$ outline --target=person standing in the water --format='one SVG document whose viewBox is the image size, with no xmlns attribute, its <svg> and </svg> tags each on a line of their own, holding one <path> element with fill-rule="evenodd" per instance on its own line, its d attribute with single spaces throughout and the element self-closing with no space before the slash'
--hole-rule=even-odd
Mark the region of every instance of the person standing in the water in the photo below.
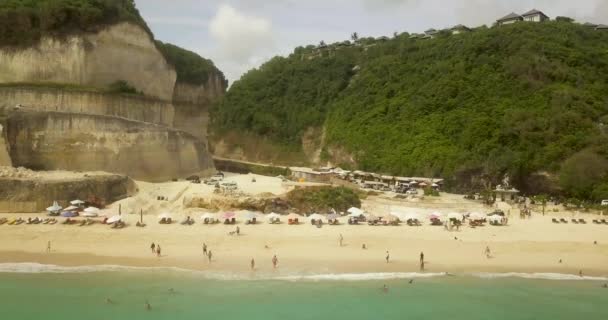
<svg viewBox="0 0 608 320">
<path fill-rule="evenodd" d="M 278 263 L 278 259 L 276 255 L 277 254 L 275 254 L 272 259 L 273 268 L 275 268 L 276 270 Z"/>
<path fill-rule="evenodd" d="M 255 261 L 253 257 L 250 262 L 251 271 L 252 270 L 256 269 L 255 268 Z"/>
</svg>

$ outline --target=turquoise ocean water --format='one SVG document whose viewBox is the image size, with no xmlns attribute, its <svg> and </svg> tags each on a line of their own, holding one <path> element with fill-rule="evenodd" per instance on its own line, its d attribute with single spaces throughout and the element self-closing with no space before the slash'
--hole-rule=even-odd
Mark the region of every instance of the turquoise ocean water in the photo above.
<svg viewBox="0 0 608 320">
<path fill-rule="evenodd" d="M 201 273 L 178 270 L 134 270 L 120 269 L 116 271 L 88 269 L 64 269 L 47 273 L 43 270 L 20 272 L 13 265 L 10 270 L 0 272 L 0 319 L 37 319 L 54 320 L 85 319 L 89 320 L 104 319 L 247 319 L 286 320 L 309 319 L 387 319 L 468 319 L 582 319 L 608 319 L 608 289 L 601 288 L 606 279 L 586 280 L 563 280 L 525 279 L 520 277 L 470 276 L 439 276 L 419 278 L 414 275 L 401 274 L 394 280 L 391 275 L 361 275 L 253 280 L 218 280 Z M 147 300 L 153 308 L 148 312 L 144 306 Z M 385 284 L 389 287 L 388 293 L 380 288 Z M 107 298 L 113 301 L 110 305 L 106 302 Z M 560 279 L 559 274 L 550 277 Z"/>
</svg>

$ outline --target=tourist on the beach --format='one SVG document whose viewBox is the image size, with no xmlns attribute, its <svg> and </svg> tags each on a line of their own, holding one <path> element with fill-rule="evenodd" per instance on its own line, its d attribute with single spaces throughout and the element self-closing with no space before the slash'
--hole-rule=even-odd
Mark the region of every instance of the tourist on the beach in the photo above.
<svg viewBox="0 0 608 320">
<path fill-rule="evenodd" d="M 362 249 L 365 250 L 367 249 L 366 245 L 364 242 L 362 245 Z"/>
<path fill-rule="evenodd" d="M 425 265 L 424 258 L 424 254 L 422 251 L 420 254 L 420 270 L 423 271 L 424 271 L 424 263 Z"/>
<path fill-rule="evenodd" d="M 250 264 L 251 270 L 254 270 L 255 268 L 255 262 L 254 258 L 252 258 Z"/>
<path fill-rule="evenodd" d="M 152 309 L 150 304 L 146 299 L 145 306 L 146 310 L 150 311 Z"/>
<path fill-rule="evenodd" d="M 161 247 L 160 245 L 156 245 L 156 251 L 157 257 L 161 257 Z"/>
<path fill-rule="evenodd" d="M 382 289 L 384 293 L 388 293 L 388 286 L 385 284 L 384 284 Z"/>
<path fill-rule="evenodd" d="M 106 304 L 113 304 L 113 302 L 110 298 L 106 298 Z"/>
<path fill-rule="evenodd" d="M 389 251 L 386 251 L 386 258 L 385 256 L 386 263 L 389 263 L 390 257 Z"/>
<path fill-rule="evenodd" d="M 240 229 L 237 225 L 236 230 L 236 234 L 237 236 L 240 235 Z"/>
<path fill-rule="evenodd" d="M 156 250 L 155 249 L 156 246 L 155 243 L 152 243 L 150 247 L 153 254 L 154 253 L 155 253 Z"/>
<path fill-rule="evenodd" d="M 51 241 L 48 241 L 47 246 L 47 253 L 50 253 L 51 251 Z"/>
<path fill-rule="evenodd" d="M 579 276 L 582 277 L 583 277 L 583 273 L 582 270 L 579 270 Z"/>
<path fill-rule="evenodd" d="M 344 239 L 342 234 L 340 234 L 339 237 L 339 246 L 342 247 L 343 245 L 343 241 Z"/>
<path fill-rule="evenodd" d="M 485 254 L 488 259 L 491 257 L 491 251 L 489 247 L 490 246 L 486 246 L 485 250 Z"/>
<path fill-rule="evenodd" d="M 203 252 L 206 257 L 207 255 L 207 247 L 206 243 L 203 243 L 203 247 L 201 248 L 203 248 Z"/>
<path fill-rule="evenodd" d="M 209 264 L 210 262 L 211 264 L 212 258 L 212 252 L 210 249 L 207 254 Z"/>
<path fill-rule="evenodd" d="M 604 288 L 608 288 L 608 283 L 605 283 L 605 285 L 604 283 L 602 287 Z"/>
<path fill-rule="evenodd" d="M 277 268 L 278 260 L 277 256 L 275 254 L 272 259 L 273 268 L 277 269 L 275 268 Z"/>
</svg>

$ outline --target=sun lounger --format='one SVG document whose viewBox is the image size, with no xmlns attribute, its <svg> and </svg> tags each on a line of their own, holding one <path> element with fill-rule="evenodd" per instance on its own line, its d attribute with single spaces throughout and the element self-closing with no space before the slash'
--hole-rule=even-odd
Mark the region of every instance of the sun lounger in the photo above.
<svg viewBox="0 0 608 320">
<path fill-rule="evenodd" d="M 563 218 L 559 218 L 561 219 L 559 221 L 563 223 L 568 223 L 568 221 Z"/>
<path fill-rule="evenodd" d="M 599 220 L 599 222 L 603 224 L 608 224 L 608 222 L 604 219 Z"/>
<path fill-rule="evenodd" d="M 578 219 L 580 225 L 581 224 L 586 224 L 586 221 L 583 219 Z"/>
<path fill-rule="evenodd" d="M 1 218 L 0 221 L 0 225 L 2 225 L 8 222 L 7 218 Z"/>
<path fill-rule="evenodd" d="M 15 221 L 15 225 L 19 225 L 25 223 L 25 220 L 21 219 L 23 218 L 19 218 Z"/>
<path fill-rule="evenodd" d="M 577 219 L 571 219 L 571 222 L 575 224 L 578 224 L 579 223 Z"/>
</svg>

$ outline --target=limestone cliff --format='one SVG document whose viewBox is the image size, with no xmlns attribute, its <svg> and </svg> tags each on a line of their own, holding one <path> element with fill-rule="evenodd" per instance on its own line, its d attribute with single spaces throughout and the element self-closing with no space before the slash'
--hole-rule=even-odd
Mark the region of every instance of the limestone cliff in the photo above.
<svg viewBox="0 0 608 320">
<path fill-rule="evenodd" d="M 151 181 L 161 181 L 207 171 L 213 169 L 213 164 L 204 142 L 184 132 L 161 126 L 112 117 L 93 115 L 53 112 L 17 112 L 8 117 L 5 128 L 10 155 L 14 166 L 22 166 L 37 170 L 58 170 L 95 171 L 99 170 L 116 173 L 126 174 L 134 178 Z"/>
<path fill-rule="evenodd" d="M 5 141 L 5 132 L 4 128 L 2 124 L 0 124 L 0 166 L 12 166 L 12 162 L 10 156 L 8 152 L 8 146 Z"/>
<path fill-rule="evenodd" d="M 47 82 L 76 84 L 84 86 L 106 87 L 119 80 L 124 80 L 146 95 L 169 101 L 173 98 L 173 91 L 177 76 L 175 70 L 165 59 L 148 33 L 142 27 L 129 23 L 120 23 L 101 30 L 97 33 L 84 33 L 67 36 L 67 38 L 43 37 L 37 45 L 26 49 L 4 48 L 0 49 L 0 83 Z"/>
</svg>

